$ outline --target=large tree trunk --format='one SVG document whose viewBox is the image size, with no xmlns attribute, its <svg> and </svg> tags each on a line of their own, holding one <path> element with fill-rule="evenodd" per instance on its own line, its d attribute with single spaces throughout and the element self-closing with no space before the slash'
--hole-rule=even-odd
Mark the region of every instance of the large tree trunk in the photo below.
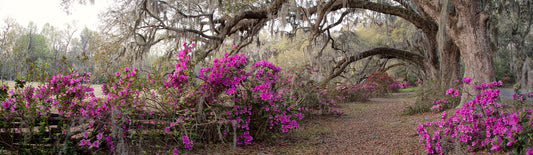
<svg viewBox="0 0 533 155">
<path fill-rule="evenodd" d="M 437 43 L 438 51 L 440 59 L 440 67 L 442 72 L 441 75 L 441 83 L 440 87 L 448 88 L 453 85 L 453 81 L 459 79 L 460 63 L 459 64 L 460 59 L 460 55 L 458 47 L 454 43 L 454 42 L 451 38 L 447 36 L 446 31 L 446 26 L 448 22 L 448 16 L 451 9 L 449 0 L 440 0 L 440 12 L 438 24 L 439 28 L 437 34 Z"/>
<path fill-rule="evenodd" d="M 441 86 L 442 87 L 448 88 L 452 86 L 454 81 L 458 79 L 460 79 L 461 75 L 460 74 L 460 52 L 458 47 L 454 44 L 453 40 L 449 39 L 448 39 L 445 44 L 445 49 L 441 52 L 439 54 L 441 62 L 440 63 L 441 73 L 441 77 L 440 77 L 442 81 Z"/>
<path fill-rule="evenodd" d="M 425 77 L 428 79 L 434 80 L 439 78 L 442 74 L 441 66 L 439 64 L 439 57 L 437 54 L 437 47 L 436 32 L 427 30 L 422 30 L 425 35 L 426 35 L 427 39 L 427 45 L 428 51 L 426 56 L 427 58 L 424 65 L 425 65 L 426 70 L 422 71 L 425 73 Z"/>
<path fill-rule="evenodd" d="M 481 43 L 482 38 L 474 37 L 467 37 L 463 40 L 458 40 L 455 42 L 464 42 L 462 46 L 458 44 L 461 49 L 461 54 L 463 57 L 463 61 L 465 66 L 465 70 L 464 77 L 468 77 L 472 78 L 472 84 L 464 84 L 461 100 L 461 104 L 457 107 L 461 107 L 463 103 L 473 98 L 477 94 L 474 90 L 473 86 L 481 83 L 493 81 L 494 79 L 494 68 L 491 56 L 490 55 L 490 51 L 488 51 L 488 44 Z"/>
<path fill-rule="evenodd" d="M 468 0 L 464 1 L 460 0 L 452 0 L 458 12 L 457 21 L 452 21 L 451 28 L 448 34 L 452 37 L 459 49 L 465 66 L 465 72 L 464 77 L 468 77 L 472 78 L 472 84 L 464 84 L 461 104 L 457 107 L 462 107 L 463 103 L 473 98 L 477 93 L 473 88 L 474 85 L 486 82 L 490 82 L 494 80 L 494 68 L 489 45 L 487 33 L 487 28 L 486 24 L 488 17 L 483 10 L 481 2 L 474 0 Z"/>
</svg>

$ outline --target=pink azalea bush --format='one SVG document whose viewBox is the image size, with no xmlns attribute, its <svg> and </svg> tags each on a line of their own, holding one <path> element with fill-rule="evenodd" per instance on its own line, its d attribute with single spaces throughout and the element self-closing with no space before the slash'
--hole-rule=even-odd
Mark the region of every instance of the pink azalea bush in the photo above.
<svg viewBox="0 0 533 155">
<path fill-rule="evenodd" d="M 389 76 L 387 72 L 378 72 L 370 71 L 368 77 L 364 83 L 364 87 L 373 91 L 374 94 L 389 95 L 389 94 L 397 91 L 400 87 L 400 85 L 393 79 Z"/>
<path fill-rule="evenodd" d="M 405 88 L 409 85 L 406 83 L 402 83 L 394 80 L 385 72 L 377 72 L 371 71 L 369 77 L 361 84 L 354 84 L 344 83 L 336 86 L 333 94 L 341 101 L 348 102 L 361 101 L 365 101 L 374 96 L 381 95 L 385 94 L 386 95 L 396 91 L 400 88 Z"/>
<path fill-rule="evenodd" d="M 503 82 L 499 81 L 498 82 L 484 83 L 475 86 L 476 91 L 481 92 L 475 98 L 465 103 L 461 108 L 456 110 L 454 114 L 450 116 L 443 112 L 440 120 L 431 122 L 426 122 L 419 125 L 417 133 L 420 135 L 420 141 L 424 146 L 429 154 L 439 154 L 448 153 L 452 148 L 448 147 L 455 143 L 459 143 L 461 148 L 471 152 L 482 150 L 490 151 L 513 150 L 518 153 L 530 147 L 532 141 L 528 137 L 532 131 L 530 117 L 533 112 L 531 109 L 509 109 L 507 103 L 500 103 L 499 99 L 500 91 L 497 87 L 501 86 Z M 457 90 L 452 88 L 445 92 L 453 96 L 458 96 Z M 465 78 L 461 81 L 467 83 L 471 82 L 471 78 Z"/>
<path fill-rule="evenodd" d="M 3 91 L 9 90 L 7 94 L 2 95 L 2 103 L 0 109 L 0 133 L 12 135 L 10 136 L 2 136 L 4 141 L 14 144 L 7 147 L 7 149 L 27 153 L 38 149 L 42 151 L 51 153 L 56 152 L 69 152 L 74 150 L 62 145 L 72 139 L 69 136 L 77 134 L 83 135 L 85 127 L 78 130 L 69 130 L 84 123 L 88 126 L 94 125 L 94 121 L 86 118 L 102 117 L 102 110 L 97 103 L 100 99 L 94 95 L 93 90 L 94 89 L 82 83 L 89 82 L 90 73 L 82 74 L 73 71 L 68 75 L 64 75 L 58 74 L 44 80 L 45 84 L 37 87 L 31 86 L 25 86 L 23 80 L 17 80 L 17 85 L 15 89 L 8 89 L 6 85 L 2 86 Z M 80 146 L 99 147 L 99 140 L 87 140 L 88 136 L 82 136 L 74 139 L 81 140 Z M 50 144 L 54 147 L 47 148 L 43 146 L 31 146 L 26 142 L 37 141 Z M 58 126 L 54 128 L 46 127 L 54 122 Z M 55 115 L 59 115 L 59 117 L 51 118 Z M 36 128 L 38 130 L 26 130 Z"/>
<path fill-rule="evenodd" d="M 342 113 L 334 108 L 338 103 L 346 101 L 347 96 L 350 101 L 367 99 L 374 93 L 389 92 L 391 83 L 371 80 L 364 85 L 347 85 L 333 89 L 320 88 L 314 84 L 302 84 L 302 77 L 296 72 L 282 72 L 281 68 L 267 61 L 250 62 L 245 54 L 225 55 L 214 60 L 196 75 L 193 70 L 195 64 L 191 60 L 194 45 L 185 43 L 176 56 L 178 61 L 173 72 L 163 77 L 156 73 L 141 75 L 137 69 L 126 67 L 122 70 L 108 76 L 108 80 L 101 87 L 103 95 L 99 96 L 95 95 L 93 88 L 88 85 L 90 81 L 90 73 L 81 74 L 73 71 L 67 75 L 60 74 L 44 79 L 40 86 L 24 86 L 24 81 L 19 80 L 15 89 L 10 89 L 5 85 L 0 85 L 0 136 L 4 142 L 17 145 L 4 146 L 5 149 L 23 154 L 28 153 L 73 154 L 78 152 L 87 153 L 141 153 L 145 152 L 168 153 L 182 153 L 192 151 L 197 143 L 210 141 L 231 142 L 237 145 L 251 144 L 255 141 L 267 139 L 287 132 L 300 126 L 299 121 L 309 114 L 316 112 Z M 48 145 L 31 145 L 31 143 L 44 143 Z"/>
<path fill-rule="evenodd" d="M 409 114 L 407 115 L 432 111 L 433 112 L 441 112 L 448 109 L 456 107 L 459 103 L 462 98 L 458 95 L 462 93 L 462 88 L 464 84 L 468 84 L 472 80 L 469 78 L 465 78 L 462 80 L 457 80 L 453 82 L 451 88 L 447 89 L 440 88 L 442 81 L 434 80 L 436 81 L 428 81 L 424 83 L 419 83 L 421 85 L 417 91 L 417 98 L 416 102 L 403 108 L 402 111 L 403 114 Z"/>
<path fill-rule="evenodd" d="M 129 152 L 185 152 L 193 150 L 196 141 L 232 141 L 239 145 L 252 144 L 254 140 L 260 140 L 273 135 L 289 132 L 289 130 L 300 127 L 299 122 L 309 110 L 308 105 L 297 102 L 299 96 L 292 92 L 295 87 L 292 75 L 284 76 L 280 68 L 267 61 L 259 61 L 248 66 L 249 62 L 244 54 L 231 55 L 227 54 L 213 61 L 211 65 L 200 69 L 200 74 L 195 76 L 192 70 L 191 54 L 193 45 L 184 44 L 184 49 L 178 52 L 174 72 L 164 77 L 156 74 L 139 75 L 137 68 L 126 68 L 109 76 L 108 80 L 102 85 L 102 96 L 97 97 L 89 85 L 90 73 L 81 74 L 73 72 L 67 75 L 58 74 L 44 80 L 43 84 L 37 87 L 20 85 L 15 89 L 10 89 L 3 85 L 0 89 L 0 133 L 6 142 L 17 143 L 5 149 L 25 153 L 29 150 L 43 151 L 51 153 L 98 152 L 124 153 Z M 35 148 L 36 146 L 29 147 L 29 142 L 43 142 L 52 145 Z M 158 144 L 179 144 L 170 146 L 162 146 Z M 39 131 L 25 129 L 39 127 Z"/>
<path fill-rule="evenodd" d="M 344 97 L 345 101 L 348 102 L 362 101 L 366 101 L 373 95 L 372 91 L 373 87 L 371 87 L 359 84 L 352 84 L 344 83 L 336 87 L 336 94 L 340 97 L 338 98 Z"/>
</svg>

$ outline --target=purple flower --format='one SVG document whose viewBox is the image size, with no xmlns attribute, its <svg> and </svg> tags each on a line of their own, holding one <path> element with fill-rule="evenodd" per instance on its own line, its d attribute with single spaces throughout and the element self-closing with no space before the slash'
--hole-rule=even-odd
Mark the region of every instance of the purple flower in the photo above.
<svg viewBox="0 0 533 155">
<path fill-rule="evenodd" d="M 88 138 L 88 133 L 87 130 L 84 134 L 84 138 Z"/>
<path fill-rule="evenodd" d="M 272 94 L 268 92 L 264 93 L 261 93 L 260 95 L 261 99 L 265 101 L 272 98 Z"/>
<path fill-rule="evenodd" d="M 185 148 L 190 149 L 188 150 L 192 150 L 193 141 L 188 138 L 190 137 L 186 136 L 182 136 L 182 141 L 185 146 Z"/>
<path fill-rule="evenodd" d="M 98 141 L 94 141 L 92 144 L 93 147 L 99 148 L 99 142 Z"/>
<path fill-rule="evenodd" d="M 86 145 L 90 145 L 91 144 L 90 141 L 86 140 L 87 139 L 82 139 L 81 141 L 80 139 L 80 144 L 79 145 L 81 146 Z"/>
<path fill-rule="evenodd" d="M 234 85 L 230 88 L 226 89 L 226 93 L 229 95 L 231 95 L 236 92 L 236 89 Z"/>
<path fill-rule="evenodd" d="M 451 88 L 446 91 L 446 95 L 448 95 L 453 93 L 457 90 L 453 88 Z"/>
<path fill-rule="evenodd" d="M 526 155 L 533 155 L 533 148 L 529 148 L 527 152 L 526 151 Z"/>
<path fill-rule="evenodd" d="M 462 82 L 469 84 L 470 84 L 471 80 L 473 80 L 469 77 L 464 77 L 462 80 Z"/>
<path fill-rule="evenodd" d="M 7 108 L 5 109 L 9 108 L 10 104 L 8 101 L 3 101 L 1 106 L 4 108 Z"/>
</svg>

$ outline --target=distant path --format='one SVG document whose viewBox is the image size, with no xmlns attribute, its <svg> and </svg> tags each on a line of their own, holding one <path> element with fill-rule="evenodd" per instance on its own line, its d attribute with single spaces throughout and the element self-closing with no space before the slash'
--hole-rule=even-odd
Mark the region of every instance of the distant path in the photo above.
<svg viewBox="0 0 533 155">
<path fill-rule="evenodd" d="M 351 155 L 382 154 L 386 155 L 403 154 L 426 154 L 424 147 L 419 142 L 419 138 L 417 134 L 417 126 L 421 123 L 440 119 L 440 113 L 425 113 L 412 116 L 402 115 L 402 108 L 413 103 L 416 100 L 415 93 L 395 93 L 389 97 L 373 98 L 366 102 L 359 102 L 338 104 L 336 108 L 345 113 L 339 116 L 335 115 L 319 115 L 309 116 L 301 124 L 300 128 L 290 132 L 290 134 L 279 137 L 274 143 L 259 143 L 240 148 L 234 151 L 228 150 L 227 146 L 218 145 L 214 147 L 204 148 L 204 152 L 198 154 L 208 154 L 213 152 L 243 154 L 269 155 L 278 154 L 347 154 Z"/>
<path fill-rule="evenodd" d="M 500 97 L 508 99 L 513 99 L 512 95 L 514 94 L 514 90 L 512 89 L 505 88 L 501 88 L 500 91 Z M 529 91 L 521 90 L 521 93 L 529 93 Z M 533 98 L 529 98 L 526 100 L 530 101 L 533 101 Z"/>
</svg>

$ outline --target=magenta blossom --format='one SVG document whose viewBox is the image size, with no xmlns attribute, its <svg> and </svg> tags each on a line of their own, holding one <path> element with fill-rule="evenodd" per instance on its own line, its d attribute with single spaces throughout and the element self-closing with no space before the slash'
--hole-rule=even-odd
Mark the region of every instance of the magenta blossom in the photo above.
<svg viewBox="0 0 533 155">
<path fill-rule="evenodd" d="M 527 152 L 526 151 L 526 155 L 533 155 L 533 148 L 529 148 Z"/>
<path fill-rule="evenodd" d="M 469 84 L 471 84 L 469 83 L 473 80 L 469 77 L 464 77 L 462 80 L 462 82 Z"/>
</svg>

